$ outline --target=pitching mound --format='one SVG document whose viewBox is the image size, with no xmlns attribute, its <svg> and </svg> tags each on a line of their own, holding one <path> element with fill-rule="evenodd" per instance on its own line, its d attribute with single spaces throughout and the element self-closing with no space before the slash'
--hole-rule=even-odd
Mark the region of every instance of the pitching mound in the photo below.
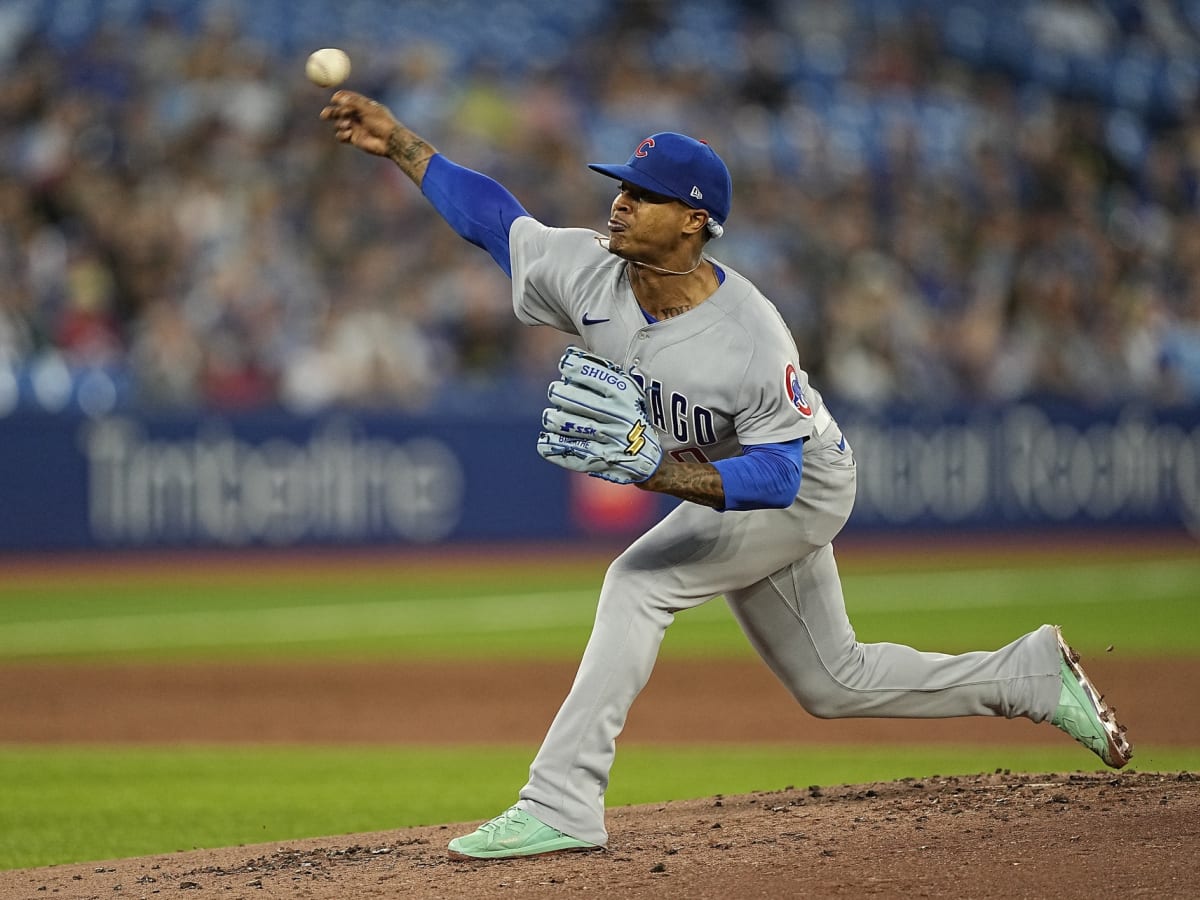
<svg viewBox="0 0 1200 900">
<path fill-rule="evenodd" d="M 477 823 L 437 826 L 318 839 L 0 873 L 1 900 L 37 898 L 150 898 L 169 896 L 228 898 L 437 898 L 522 897 L 716 898 L 861 896 L 955 898 L 1091 898 L 1101 894 L 1163 898 L 1194 896 L 1200 875 L 1200 774 L 1126 774 L 943 777 L 831 788 L 799 787 L 748 795 L 614 809 L 609 812 L 610 845 L 608 850 L 505 862 L 451 862 L 443 853 L 447 840 Z"/>
</svg>

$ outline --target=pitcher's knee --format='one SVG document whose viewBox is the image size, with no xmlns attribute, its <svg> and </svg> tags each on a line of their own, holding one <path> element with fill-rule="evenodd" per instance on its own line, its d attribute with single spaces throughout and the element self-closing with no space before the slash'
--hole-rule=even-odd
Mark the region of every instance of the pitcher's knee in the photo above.
<svg viewBox="0 0 1200 900">
<path fill-rule="evenodd" d="M 860 715 L 867 700 L 863 692 L 855 689 L 853 683 L 823 667 L 819 676 L 809 670 L 808 676 L 790 685 L 792 694 L 805 711 L 817 718 L 832 719 Z M 842 669 L 841 674 L 852 678 L 853 670 Z"/>
<path fill-rule="evenodd" d="M 822 690 L 807 690 L 794 693 L 795 697 L 804 710 L 814 717 L 824 719 L 834 719 L 852 716 L 856 714 L 857 699 L 854 693 L 835 683 L 831 683 Z"/>
<path fill-rule="evenodd" d="M 634 603 L 645 595 L 652 582 L 645 572 L 639 571 L 622 562 L 621 557 L 610 564 L 605 574 L 601 590 L 602 596 L 610 596 L 628 599 Z"/>
<path fill-rule="evenodd" d="M 666 591 L 661 572 L 657 573 L 632 565 L 624 557 L 620 557 L 607 568 L 598 603 L 598 614 L 648 614 L 658 617 L 675 606 Z"/>
<path fill-rule="evenodd" d="M 799 704 L 810 714 L 817 718 L 832 719 L 859 715 L 866 700 L 863 690 L 864 649 L 862 644 L 855 642 L 841 647 L 827 646 L 809 658 L 803 666 L 797 665 L 789 677 L 781 672 L 781 678 Z"/>
</svg>

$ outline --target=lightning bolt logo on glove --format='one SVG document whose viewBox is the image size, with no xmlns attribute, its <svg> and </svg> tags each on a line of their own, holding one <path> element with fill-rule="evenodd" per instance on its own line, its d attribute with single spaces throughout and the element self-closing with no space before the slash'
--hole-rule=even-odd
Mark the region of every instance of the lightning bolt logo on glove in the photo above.
<svg viewBox="0 0 1200 900">
<path fill-rule="evenodd" d="M 645 430 L 646 432 L 646 423 L 638 421 L 629 431 L 626 436 L 628 443 L 625 450 L 626 454 L 631 455 L 635 455 L 641 452 L 646 443 Z"/>
</svg>

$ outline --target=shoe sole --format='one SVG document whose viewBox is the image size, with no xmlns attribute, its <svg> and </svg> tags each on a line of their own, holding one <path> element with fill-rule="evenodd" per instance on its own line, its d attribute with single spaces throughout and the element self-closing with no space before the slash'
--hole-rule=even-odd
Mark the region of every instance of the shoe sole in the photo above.
<svg viewBox="0 0 1200 900">
<path fill-rule="evenodd" d="M 572 853 L 587 853 L 605 850 L 599 846 L 589 846 L 587 847 L 572 847 L 525 853 L 498 853 L 494 855 L 482 856 L 474 856 L 447 849 L 447 856 L 450 860 L 459 861 L 485 861 L 530 858 Z"/>
<path fill-rule="evenodd" d="M 1056 628 L 1056 635 L 1062 655 L 1073 675 L 1080 683 L 1096 711 L 1107 738 L 1108 756 L 1104 761 L 1110 766 L 1118 769 L 1127 764 L 1133 755 L 1133 746 L 1128 740 L 1126 727 L 1118 723 L 1115 716 L 1116 710 L 1109 706 L 1081 667 L 1079 654 L 1065 642 L 1060 630 Z"/>
</svg>

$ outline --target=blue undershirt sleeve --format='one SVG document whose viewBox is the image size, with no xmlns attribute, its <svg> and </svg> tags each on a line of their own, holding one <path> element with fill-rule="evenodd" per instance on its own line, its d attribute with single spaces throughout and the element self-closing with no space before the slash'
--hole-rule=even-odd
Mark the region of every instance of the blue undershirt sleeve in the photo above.
<svg viewBox="0 0 1200 900">
<path fill-rule="evenodd" d="M 492 178 L 454 163 L 437 153 L 431 158 L 422 181 L 422 191 L 432 205 L 458 235 L 487 251 L 507 275 L 511 276 L 509 245 L 509 229 L 515 219 L 529 214 L 509 191 Z"/>
<path fill-rule="evenodd" d="M 788 442 L 747 446 L 741 456 L 720 460 L 713 463 L 721 474 L 725 496 L 725 505 L 722 511 L 785 508 L 791 505 L 799 489 L 802 475 L 803 439 L 797 439 Z"/>
</svg>

